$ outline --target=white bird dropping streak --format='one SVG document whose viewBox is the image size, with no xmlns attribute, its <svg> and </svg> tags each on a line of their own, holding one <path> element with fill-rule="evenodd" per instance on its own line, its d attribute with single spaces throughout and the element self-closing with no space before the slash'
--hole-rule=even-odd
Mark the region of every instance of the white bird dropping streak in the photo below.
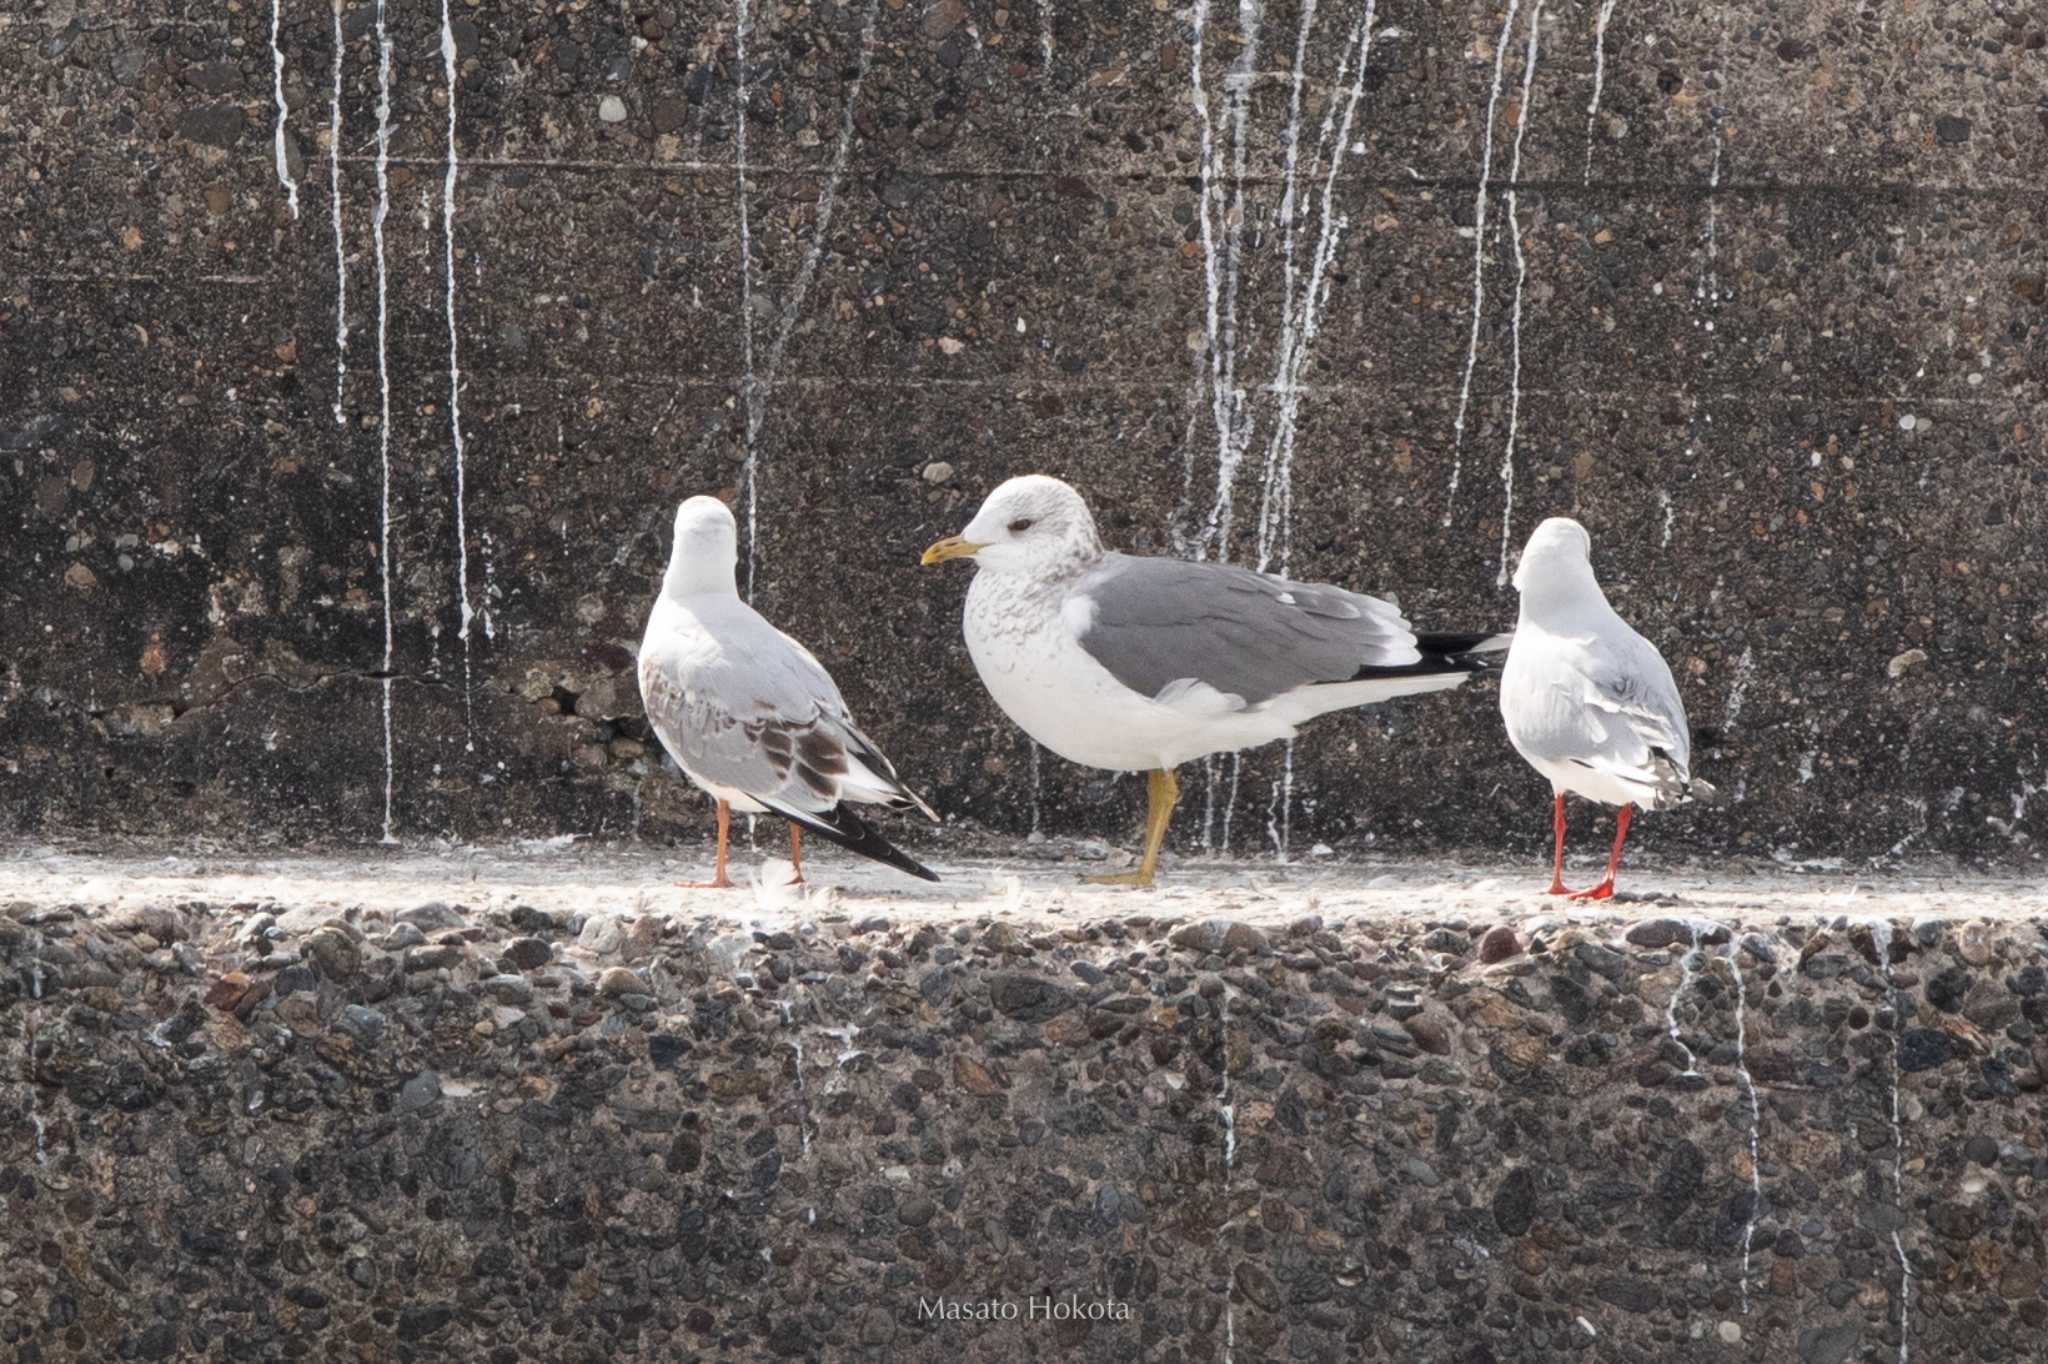
<svg viewBox="0 0 2048 1364">
<path fill-rule="evenodd" d="M 1293 247 L 1297 232 L 1292 221 L 1285 222 L 1287 267 L 1281 338 L 1273 387 L 1281 397 L 1274 430 L 1267 453 L 1259 528 L 1259 571 L 1266 571 L 1277 549 L 1284 574 L 1291 551 L 1292 459 L 1301 394 L 1299 379 L 1320 325 L 1320 314 L 1329 292 L 1328 268 L 1349 221 L 1333 211 L 1334 183 L 1350 141 L 1350 128 L 1363 87 L 1363 80 L 1370 49 L 1375 4 L 1368 0 L 1365 17 L 1355 26 L 1342 54 L 1333 90 L 1343 89 L 1353 46 L 1358 49 L 1358 66 L 1331 156 L 1322 195 L 1320 233 L 1307 284 L 1298 302 L 1293 298 Z M 1318 141 L 1318 154 L 1328 144 L 1338 116 L 1335 99 L 1329 105 Z"/>
<path fill-rule="evenodd" d="M 1051 77 L 1055 45 L 1054 32 L 1054 6 L 1051 0 L 1040 0 L 1039 8 L 1041 27 L 1040 37 L 1043 61 L 1043 73 L 1048 82 Z"/>
<path fill-rule="evenodd" d="M 1893 1047 L 1890 1118 L 1894 1142 L 1892 1178 L 1895 1205 L 1901 1222 L 1904 1214 L 1903 1182 L 1903 1133 L 1899 1079 L 1900 1020 L 1897 1016 L 1897 1006 L 1892 997 L 1895 990 L 1889 952 L 1893 929 L 1890 920 L 1876 920 L 1871 925 L 1873 941 L 1887 990 L 1887 999 L 1894 1011 L 1892 1031 Z M 1909 1364 L 1908 1320 L 1912 1271 L 1904 1248 L 1900 1229 L 1894 1227 L 1891 1237 L 1900 1271 L 1899 1304 L 1900 1345 L 1897 1364 Z"/>
<path fill-rule="evenodd" d="M 1226 1208 L 1229 1200 L 1236 1149 L 1235 1112 L 1231 1096 L 1228 1049 L 1228 1007 L 1229 993 L 1227 987 L 1219 998 L 1219 1117 L 1225 1141 L 1224 1195 Z M 1225 1321 L 1226 1329 L 1226 1364 L 1234 1358 L 1234 1269 L 1226 1291 Z"/>
<path fill-rule="evenodd" d="M 384 639 L 382 665 L 383 721 L 385 752 L 385 787 L 383 844 L 395 845 L 394 812 L 395 757 L 392 706 L 393 623 L 390 554 L 390 506 L 391 474 L 390 451 L 391 391 L 387 352 L 388 306 L 384 226 L 389 209 L 388 163 L 390 135 L 392 45 L 386 29 L 384 0 L 378 0 L 375 12 L 375 30 L 379 53 L 379 84 L 376 173 L 378 200 L 373 215 L 373 238 L 376 269 L 378 312 L 378 362 L 381 401 L 379 430 L 382 471 L 380 506 L 380 559 L 384 618 Z"/>
<path fill-rule="evenodd" d="M 1753 649 L 1747 646 L 1737 661 L 1724 716 L 1722 731 L 1723 739 L 1731 737 L 1746 702 L 1746 693 L 1754 673 Z"/>
<path fill-rule="evenodd" d="M 1537 64 L 1542 0 L 1536 0 L 1531 10 L 1506 202 L 1517 274 L 1511 314 L 1511 386 L 1509 419 L 1501 469 L 1504 492 L 1501 558 L 1496 587 L 1508 585 L 1514 493 L 1514 460 L 1521 396 L 1521 319 L 1528 264 L 1520 236 L 1517 193 L 1524 136 L 1529 122 L 1533 73 Z"/>
<path fill-rule="evenodd" d="M 453 33 L 448 0 L 442 2 L 441 47 L 448 98 L 447 157 L 442 208 L 449 359 L 450 422 L 455 462 L 455 509 L 461 626 L 457 634 L 463 645 L 466 749 L 474 752 L 471 687 L 470 627 L 474 614 L 469 595 L 467 569 L 465 445 L 461 425 L 459 352 L 456 307 L 455 240 L 454 229 L 455 193 L 459 170 L 457 139 L 457 48 Z"/>
<path fill-rule="evenodd" d="M 290 173 L 286 148 L 286 121 L 288 112 L 284 89 L 285 58 L 280 44 L 281 0 L 272 0 L 270 42 L 273 60 L 273 78 L 276 113 L 273 142 L 276 172 L 281 183 L 287 189 L 289 209 L 294 220 L 300 216 L 297 181 Z"/>
<path fill-rule="evenodd" d="M 1520 0 L 1510 0 L 1495 48 L 1492 79 L 1482 143 L 1482 162 L 1475 198 L 1473 293 L 1472 320 L 1458 406 L 1454 423 L 1454 459 L 1443 526 L 1451 525 L 1455 499 L 1461 475 L 1462 443 L 1484 307 L 1484 268 L 1487 204 L 1495 113 L 1502 83 L 1504 56 L 1518 10 Z"/>
<path fill-rule="evenodd" d="M 880 0 L 868 0 L 856 73 L 849 87 L 842 125 L 831 169 L 819 197 L 812 240 L 783 307 L 758 381 L 754 381 L 751 357 L 751 309 L 747 319 L 748 376 L 744 405 L 750 516 L 748 583 L 751 597 L 755 557 L 753 522 L 755 478 L 758 472 L 757 441 L 765 421 L 767 396 L 773 391 L 784 354 L 800 316 L 802 306 L 821 263 L 841 181 L 850 152 L 858 96 L 870 65 Z"/>
<path fill-rule="evenodd" d="M 1604 64 L 1605 36 L 1617 0 L 1605 0 L 1595 20 L 1595 67 L 1592 93 L 1587 112 L 1584 184 L 1590 185 L 1591 165 L 1595 135 L 1595 126 L 1600 108 L 1604 83 Z"/>
<path fill-rule="evenodd" d="M 1731 943 L 1727 957 L 1735 989 L 1736 1070 L 1744 1089 L 1750 1113 L 1749 1149 L 1752 1201 L 1746 1221 L 1743 1240 L 1742 1311 L 1746 1316 L 1750 1311 L 1749 1282 L 1754 1234 L 1762 1203 L 1760 1168 L 1760 1107 L 1756 1087 L 1746 1061 L 1746 987 L 1737 956 L 1740 946 L 1739 934 Z"/>
<path fill-rule="evenodd" d="M 332 7 L 333 29 L 332 87 L 330 110 L 330 201 L 337 272 L 337 293 L 336 336 L 337 350 L 335 398 L 333 413 L 337 426 L 346 426 L 343 398 L 347 368 L 346 352 L 349 330 L 347 318 L 347 271 L 342 219 L 339 155 L 342 130 L 342 78 L 345 38 L 343 33 L 341 0 L 335 0 Z"/>
<path fill-rule="evenodd" d="M 1303 0 L 1291 85 L 1288 122 L 1285 134 L 1284 189 L 1277 217 L 1282 236 L 1284 268 L 1283 307 L 1279 370 L 1284 373 L 1295 311 L 1296 243 L 1299 235 L 1296 224 L 1296 175 L 1298 164 L 1298 138 L 1307 48 L 1316 9 L 1315 0 Z"/>
<path fill-rule="evenodd" d="M 1242 236 L 1246 213 L 1244 188 L 1247 169 L 1248 125 L 1251 84 L 1255 80 L 1259 32 L 1263 17 L 1262 0 L 1239 0 L 1238 9 L 1242 45 L 1238 58 L 1225 80 L 1232 137 L 1232 203 L 1225 219 L 1226 238 L 1223 285 L 1223 387 L 1228 406 L 1229 422 L 1219 442 L 1217 494 L 1205 540 L 1213 533 L 1219 562 L 1227 561 L 1233 520 L 1236 476 L 1251 436 L 1252 413 L 1237 382 L 1237 303 L 1242 275 Z"/>
<path fill-rule="evenodd" d="M 1686 1067 L 1680 1076 L 1691 1077 L 1699 1074 L 1695 1055 L 1680 1037 L 1676 1016 L 1677 1005 L 1694 978 L 1695 966 L 1701 951 L 1698 926 L 1688 924 L 1689 948 L 1680 961 L 1680 979 L 1667 1005 L 1666 1018 L 1668 1035 L 1685 1055 Z"/>
<path fill-rule="evenodd" d="M 1717 195 L 1721 169 L 1723 141 L 1719 131 L 1719 120 L 1717 115 L 1711 119 L 1713 150 L 1707 199 L 1707 220 L 1705 230 L 1705 268 L 1701 281 L 1696 287 L 1695 296 L 1717 307 L 1720 297 L 1717 270 L 1717 227 L 1718 207 Z M 1706 325 L 1712 331 L 1712 322 Z"/>
<path fill-rule="evenodd" d="M 742 264 L 742 305 L 741 330 L 743 365 L 742 392 L 744 451 L 743 474 L 746 486 L 748 531 L 746 596 L 751 600 L 754 590 L 758 535 L 758 499 L 756 459 L 751 421 L 744 415 L 752 410 L 755 388 L 750 236 L 746 155 L 747 107 L 746 40 L 751 21 L 749 0 L 736 0 L 735 54 L 736 84 L 735 165 L 738 185 L 739 217 Z"/>
<path fill-rule="evenodd" d="M 1041 770 L 1041 746 L 1035 741 L 1028 741 L 1031 749 L 1031 819 L 1030 834 L 1035 837 L 1041 837 L 1041 793 L 1042 789 Z"/>
<path fill-rule="evenodd" d="M 1204 38 L 1210 0 L 1196 0 L 1193 16 L 1193 37 L 1191 49 L 1191 97 L 1201 125 L 1199 208 L 1200 232 L 1204 249 L 1206 296 L 1206 346 L 1211 378 L 1210 408 L 1220 445 L 1228 439 L 1229 417 L 1225 403 L 1222 364 L 1220 309 L 1221 284 L 1219 263 L 1210 209 L 1214 162 L 1214 133 L 1202 77 Z M 1197 558 L 1201 558 L 1207 536 L 1197 547 Z"/>
</svg>

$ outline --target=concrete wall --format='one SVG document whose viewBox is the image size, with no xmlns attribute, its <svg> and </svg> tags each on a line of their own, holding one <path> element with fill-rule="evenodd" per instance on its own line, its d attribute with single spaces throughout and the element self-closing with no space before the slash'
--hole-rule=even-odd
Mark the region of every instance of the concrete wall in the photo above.
<svg viewBox="0 0 2048 1364">
<path fill-rule="evenodd" d="M 1723 810 L 1646 822 L 1641 837 L 1669 847 L 1865 857 L 1901 850 L 2023 857 L 2042 831 L 2043 587 L 2048 65 L 2041 14 L 2017 5 L 1335 5 L 853 0 L 811 5 L 451 6 L 452 91 L 434 4 L 389 5 L 389 116 L 381 128 L 376 10 L 306 3 L 189 6 L 37 0 L 0 19 L 0 786 L 16 829 L 218 834 L 304 842 L 700 830 L 704 813 L 651 763 L 629 665 L 678 497 L 718 490 L 746 507 L 754 599 L 833 665 L 863 721 L 948 812 L 987 829 L 1129 832 L 1137 791 L 1049 760 L 1035 790 L 1028 746 L 981 695 L 956 636 L 962 576 L 912 567 L 1004 475 L 1045 468 L 1084 486 L 1122 548 L 1222 555 L 1397 595 L 1418 623 L 1467 628 L 1512 620 L 1501 551 L 1554 511 L 1585 519 L 1615 600 L 1673 660 L 1699 732 L 1699 766 L 1738 798 Z M 1266 847 L 1269 802 L 1292 847 L 1533 846 L 1545 791 L 1502 742 L 1490 695 L 1478 690 L 1319 725 L 1293 756 L 1260 752 L 1176 838 Z"/>
<path fill-rule="evenodd" d="M 1419 920 L 1285 928 L 1147 919 L 943 925 L 843 917 L 793 931 L 435 903 L 321 920 L 289 905 L 168 905 L 114 914 L 22 902 L 0 914 L 0 1343 L 22 1361 L 195 1358 L 929 1360 L 1669 1361 L 1673 1364 L 2036 1359 L 2048 1324 L 2042 1213 L 2048 977 L 2037 923 L 1695 924 L 1640 918 L 1537 928 Z M 1032 1320 L 1031 1298 L 1073 1299 L 1102 1319 Z M 990 1301 L 1020 1312 L 1018 1321 L 972 1319 Z"/>
</svg>

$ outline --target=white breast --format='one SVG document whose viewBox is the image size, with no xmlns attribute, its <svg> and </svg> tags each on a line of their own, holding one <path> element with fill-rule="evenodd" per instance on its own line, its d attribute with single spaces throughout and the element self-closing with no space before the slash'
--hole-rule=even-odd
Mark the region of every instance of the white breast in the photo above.
<svg viewBox="0 0 2048 1364">
<path fill-rule="evenodd" d="M 964 634 L 979 677 L 1005 714 L 1040 744 L 1072 762 L 1113 771 L 1168 769 L 1208 753 L 1233 750 L 1293 736 L 1293 725 L 1268 711 L 1245 711 L 1203 684 L 1168 689 L 1164 701 L 1145 697 L 1122 685 L 1079 645 L 1074 626 L 1085 623 L 1084 605 L 1055 590 L 1049 593 L 1021 575 L 978 571 L 967 595 Z"/>
</svg>

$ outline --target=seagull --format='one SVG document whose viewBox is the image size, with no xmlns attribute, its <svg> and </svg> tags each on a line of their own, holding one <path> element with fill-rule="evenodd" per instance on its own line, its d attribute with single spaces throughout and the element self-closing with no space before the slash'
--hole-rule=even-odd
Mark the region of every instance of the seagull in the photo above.
<svg viewBox="0 0 2048 1364">
<path fill-rule="evenodd" d="M 1612 610 L 1590 567 L 1590 535 L 1577 521 L 1559 517 L 1542 521 L 1528 540 L 1512 582 L 1520 595 L 1520 617 L 1501 677 L 1500 704 L 1510 742 L 1528 763 L 1551 782 L 1553 793 L 1554 866 L 1549 893 L 1579 900 L 1609 898 L 1634 806 L 1659 811 L 1691 799 L 1712 799 L 1714 788 L 1690 777 L 1690 735 L 1685 710 L 1671 672 L 1658 651 Z M 1613 847 L 1604 879 L 1588 890 L 1569 892 L 1561 877 L 1567 792 L 1619 808 Z"/>
<path fill-rule="evenodd" d="M 937 875 L 893 846 L 854 814 L 849 803 L 878 803 L 898 811 L 915 809 L 937 823 L 937 813 L 898 779 L 893 765 L 857 727 L 832 677 L 803 645 L 776 628 L 737 595 L 735 580 L 737 532 L 733 513 L 717 498 L 696 495 L 681 503 L 676 516 L 672 553 L 640 647 L 638 677 L 646 713 L 657 738 L 690 780 L 717 800 L 718 838 L 714 878 L 702 888 L 729 888 L 726 869 L 730 811 L 777 814 L 789 821 L 792 864 L 801 883 L 800 832 L 803 828 L 853 851 L 932 882 Z"/>
<path fill-rule="evenodd" d="M 1147 772 L 1149 809 L 1144 854 L 1136 870 L 1088 879 L 1105 884 L 1150 885 L 1179 788 L 1172 769 L 1195 758 L 1293 738 L 1299 724 L 1327 712 L 1457 686 L 1482 667 L 1473 656 L 1507 648 L 1505 634 L 1415 634 L 1394 604 L 1332 586 L 1307 584 L 1224 564 L 1128 555 L 1105 550 L 1086 502 L 1069 484 L 1040 474 L 1010 479 L 992 491 L 962 534 L 935 542 L 921 556 L 925 566 L 971 555 L 978 569 L 967 595 L 963 630 L 977 673 L 1001 709 L 1037 742 L 1070 761 L 1100 769 Z"/>
</svg>

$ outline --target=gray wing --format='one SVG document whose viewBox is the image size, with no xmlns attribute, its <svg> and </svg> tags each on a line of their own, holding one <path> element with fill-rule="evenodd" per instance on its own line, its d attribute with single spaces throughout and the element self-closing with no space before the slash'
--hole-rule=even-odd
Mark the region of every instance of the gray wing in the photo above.
<svg viewBox="0 0 2048 1364">
<path fill-rule="evenodd" d="M 1199 681 L 1252 707 L 1303 686 L 1352 680 L 1364 670 L 1413 666 L 1422 659 L 1416 636 L 1393 604 L 1335 587 L 1299 583 L 1226 565 L 1113 554 L 1079 581 L 1067 606 L 1081 646 L 1123 685 L 1152 698 L 1176 682 Z"/>
<path fill-rule="evenodd" d="M 1696 793 L 1704 797 L 1713 789 L 1691 779 L 1689 723 L 1675 680 L 1658 651 L 1617 617 L 1596 634 L 1531 638 L 1527 674 L 1510 658 L 1510 676 L 1503 679 L 1502 704 L 1518 746 L 1535 757 L 1578 765 L 1613 777 L 1643 790 L 1639 801 L 1651 809 L 1666 807 Z"/>
<path fill-rule="evenodd" d="M 1689 726 L 1683 702 L 1670 669 L 1658 651 L 1632 629 L 1624 635 L 1603 639 L 1587 675 L 1586 703 L 1597 710 L 1617 717 L 1644 747 L 1668 758 L 1682 782 L 1689 779 L 1690 753 Z"/>
<path fill-rule="evenodd" d="M 741 792 L 778 812 L 822 816 L 846 799 L 933 812 L 897 779 L 893 766 L 854 724 L 833 681 L 808 651 L 738 602 L 731 617 L 705 623 L 685 615 L 655 622 L 643 643 L 638 670 L 644 705 L 658 738 L 689 774 Z"/>
</svg>

